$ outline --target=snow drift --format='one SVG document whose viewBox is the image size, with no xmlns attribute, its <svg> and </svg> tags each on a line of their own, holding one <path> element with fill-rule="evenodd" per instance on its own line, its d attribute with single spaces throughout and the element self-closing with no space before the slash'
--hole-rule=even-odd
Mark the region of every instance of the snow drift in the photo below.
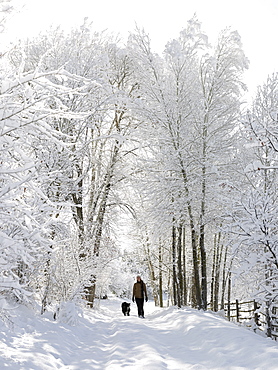
<svg viewBox="0 0 278 370">
<path fill-rule="evenodd" d="M 75 321 L 75 326 L 71 326 L 64 322 L 54 321 L 50 314 L 34 317 L 34 313 L 24 308 L 18 308 L 12 331 L 2 327 L 0 338 L 0 369 L 43 370 L 63 369 L 67 370 L 106 369 L 113 370 L 122 368 L 155 370 L 168 369 L 176 370 L 191 369 L 205 370 L 214 369 L 228 369 L 233 370 L 254 369 L 264 369 L 273 370 L 278 368 L 278 347 L 277 343 L 227 321 L 219 315 L 213 313 L 198 311 L 188 308 L 178 309 L 174 307 L 161 309 L 154 306 L 153 301 L 145 304 L 146 319 L 138 319 L 135 305 L 131 304 L 131 317 L 123 316 L 121 309 L 122 300 L 111 297 L 107 300 L 101 301 L 98 307 L 92 310 L 85 310 L 83 316 L 79 315 L 78 321 Z"/>
</svg>

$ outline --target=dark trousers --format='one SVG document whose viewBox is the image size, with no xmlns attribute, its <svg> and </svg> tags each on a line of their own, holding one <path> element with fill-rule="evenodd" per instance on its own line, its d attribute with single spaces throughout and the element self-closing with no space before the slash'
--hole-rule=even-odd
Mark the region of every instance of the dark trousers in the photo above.
<svg viewBox="0 0 278 370">
<path fill-rule="evenodd" d="M 143 316 L 144 318 L 144 308 L 143 310 L 144 302 L 144 298 L 135 298 L 138 310 L 138 316 Z"/>
</svg>

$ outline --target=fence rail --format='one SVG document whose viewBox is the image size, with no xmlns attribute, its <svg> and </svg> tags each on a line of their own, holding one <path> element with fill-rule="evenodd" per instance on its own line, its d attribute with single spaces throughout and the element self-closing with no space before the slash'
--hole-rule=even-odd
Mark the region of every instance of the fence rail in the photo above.
<svg viewBox="0 0 278 370">
<path fill-rule="evenodd" d="M 275 340 L 278 340 L 278 305 L 272 304 L 267 305 L 264 307 L 254 300 L 252 301 L 240 302 L 237 300 L 234 302 L 230 302 L 225 304 L 225 315 L 229 321 L 234 321 L 243 324 L 248 327 L 252 328 L 255 331 L 259 331 L 264 332 L 266 336 L 270 337 Z"/>
</svg>

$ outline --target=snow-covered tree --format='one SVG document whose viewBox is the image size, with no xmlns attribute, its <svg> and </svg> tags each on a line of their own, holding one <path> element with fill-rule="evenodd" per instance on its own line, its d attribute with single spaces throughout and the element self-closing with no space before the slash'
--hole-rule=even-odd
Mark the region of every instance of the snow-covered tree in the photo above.
<svg viewBox="0 0 278 370">
<path fill-rule="evenodd" d="M 56 210 L 56 206 L 41 184 L 40 171 L 41 161 L 36 153 L 37 149 L 34 143 L 41 141 L 50 146 L 62 142 L 62 138 L 56 130 L 49 124 L 50 120 L 70 118 L 71 114 L 62 103 L 62 99 L 73 93 L 73 89 L 62 87 L 50 80 L 55 76 L 59 78 L 71 78 L 70 74 L 65 72 L 62 68 L 58 70 L 46 70 L 39 64 L 35 65 L 33 69 L 26 70 L 26 56 L 23 50 L 18 48 L 5 55 L 1 60 L 1 93 L 0 97 L 1 123 L 0 141 L 1 149 L 1 235 L 1 290 L 7 296 L 15 295 L 17 299 L 25 300 L 29 295 L 25 290 L 31 290 L 31 282 L 34 277 L 33 274 L 40 268 L 48 254 Z M 10 63 L 16 52 L 18 64 Z M 55 102 L 56 108 L 52 109 Z"/>
<path fill-rule="evenodd" d="M 253 289 L 247 293 L 262 301 L 270 312 L 271 307 L 277 300 L 278 295 L 277 284 L 278 253 L 277 248 L 277 149 L 276 145 L 277 139 L 277 75 L 272 75 L 263 86 L 259 88 L 251 109 L 247 113 L 243 120 L 242 130 L 241 149 L 238 153 L 238 158 L 241 162 L 241 166 L 244 170 L 241 175 L 240 184 L 236 184 L 232 199 L 233 209 L 229 222 L 230 228 L 230 234 L 233 245 L 237 247 L 235 253 L 240 265 L 238 269 L 245 278 L 252 283 L 250 285 Z M 244 186 L 245 191 L 241 192 Z"/>
<path fill-rule="evenodd" d="M 65 144 L 58 152 L 57 161 L 52 163 L 63 171 L 53 175 L 57 177 L 54 183 L 51 179 L 46 185 L 57 198 L 59 205 L 67 199 L 70 205 L 75 228 L 78 234 L 79 260 L 87 273 L 83 272 L 83 282 L 86 287 L 88 299 L 92 306 L 95 293 L 95 284 L 97 277 L 94 271 L 103 241 L 103 230 L 108 219 L 107 214 L 116 207 L 125 206 L 116 189 L 121 183 L 125 177 L 124 171 L 124 163 L 133 149 L 132 133 L 139 123 L 130 115 L 130 108 L 136 92 L 137 83 L 133 78 L 133 66 L 127 51 L 116 44 L 116 40 L 106 35 L 91 32 L 91 26 L 86 21 L 79 30 L 75 30 L 70 34 L 66 35 L 58 29 L 31 45 L 27 45 L 27 50 L 29 57 L 29 65 L 37 61 L 38 57 L 42 55 L 41 62 L 44 66 L 53 67 L 63 66 L 65 70 L 76 76 L 76 80 L 57 79 L 52 81 L 65 88 L 80 89 L 79 77 L 87 80 L 88 84 L 80 93 L 63 100 L 64 107 L 76 113 L 76 118 L 56 120 L 52 122 L 53 127 L 63 135 Z M 43 151 L 48 151 L 49 155 L 43 157 L 52 159 L 53 148 L 46 147 Z M 50 165 L 44 163 L 45 170 Z"/>
<path fill-rule="evenodd" d="M 166 213 L 171 210 L 173 233 L 173 282 L 179 291 L 183 291 L 182 282 L 181 260 L 182 236 L 181 230 L 186 226 L 187 243 L 190 243 L 192 252 L 193 274 L 192 295 L 198 307 L 207 308 L 207 258 L 205 245 L 209 244 L 213 245 L 213 233 L 206 232 L 206 225 L 215 218 L 214 210 L 218 207 L 215 197 L 215 187 L 226 175 L 226 165 L 232 150 L 232 135 L 237 123 L 240 105 L 240 94 L 243 87 L 241 80 L 242 73 L 248 65 L 242 49 L 239 35 L 229 30 L 223 31 L 215 48 L 211 50 L 198 20 L 194 17 L 181 33 L 179 38 L 168 43 L 165 50 L 163 59 L 152 53 L 148 36 L 140 31 L 132 37 L 134 57 L 138 65 L 137 72 L 140 76 L 141 84 L 140 88 L 142 105 L 141 115 L 149 125 L 147 129 L 153 133 L 150 147 L 156 145 L 156 156 L 163 164 L 162 173 L 168 181 Z"/>
</svg>

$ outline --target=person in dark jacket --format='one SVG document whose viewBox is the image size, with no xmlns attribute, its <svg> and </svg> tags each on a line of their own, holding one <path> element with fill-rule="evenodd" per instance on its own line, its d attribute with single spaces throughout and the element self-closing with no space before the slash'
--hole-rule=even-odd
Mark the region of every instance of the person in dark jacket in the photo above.
<svg viewBox="0 0 278 370">
<path fill-rule="evenodd" d="M 146 303 L 148 300 L 146 286 L 145 284 L 139 275 L 137 277 L 137 281 L 135 284 L 134 282 L 132 299 L 133 303 L 135 300 L 137 305 L 138 311 L 138 317 L 144 318 L 144 294 L 145 296 Z"/>
</svg>

